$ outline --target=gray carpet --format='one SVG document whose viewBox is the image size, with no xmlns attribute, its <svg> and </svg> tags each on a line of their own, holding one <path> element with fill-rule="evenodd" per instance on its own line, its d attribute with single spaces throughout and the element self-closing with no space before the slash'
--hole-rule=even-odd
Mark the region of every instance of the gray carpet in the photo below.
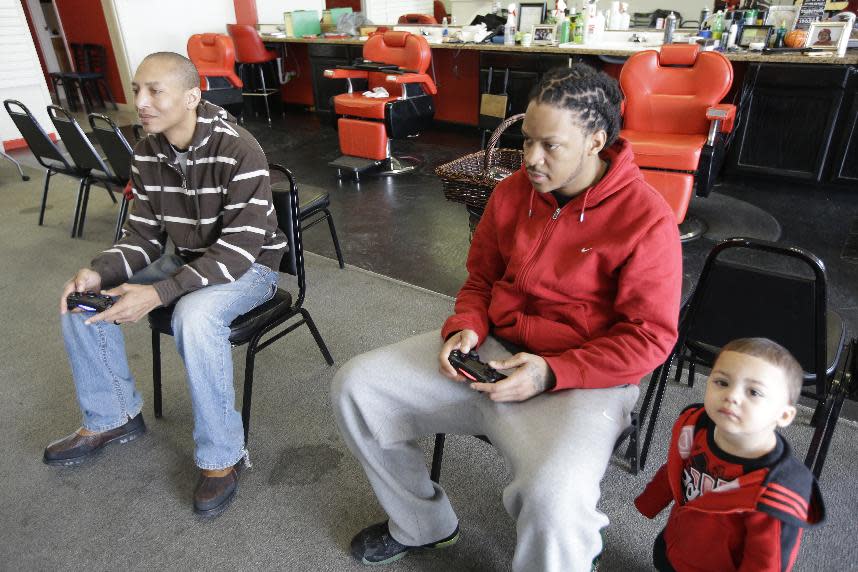
<svg viewBox="0 0 858 572">
<path fill-rule="evenodd" d="M 703 236 L 712 241 L 716 242 L 738 236 L 753 238 L 775 242 L 781 237 L 781 227 L 777 220 L 769 213 L 764 210 L 745 201 L 718 192 L 717 188 L 706 198 L 694 197 L 689 208 L 689 214 L 706 221 L 707 229 Z"/>
<path fill-rule="evenodd" d="M 360 470 L 339 439 L 327 399 L 328 386 L 336 367 L 360 352 L 438 327 L 452 307 L 451 299 L 350 267 L 340 271 L 333 260 L 307 254 L 309 292 L 307 303 L 337 362 L 328 368 L 305 328 L 297 330 L 258 356 L 250 444 L 254 468 L 244 474 L 235 504 L 215 521 L 199 520 L 189 506 L 197 473 L 192 462 L 191 413 L 180 361 L 169 345 L 164 353 L 164 419 L 151 416 L 151 359 L 148 329 L 144 323 L 125 326 L 131 363 L 146 403 L 147 437 L 125 447 L 109 449 L 92 463 L 73 469 L 47 467 L 40 460 L 46 443 L 77 428 L 79 417 L 58 327 L 57 298 L 63 281 L 111 239 L 116 209 L 102 192 L 93 192 L 84 240 L 68 239 L 75 183 L 64 177 L 56 177 L 45 226 L 36 226 L 40 172 L 29 169 L 35 180 L 22 184 L 10 167 L 0 169 L 0 269 L 0 290 L 5 295 L 4 334 L 0 339 L 0 448 L 6 452 L 0 468 L 0 567 L 11 570 L 217 569 L 358 570 L 348 554 L 348 541 L 358 529 L 383 517 Z M 494 448 L 470 437 L 450 438 L 442 477 L 461 519 L 462 540 L 445 551 L 412 555 L 389 570 L 507 570 L 512 556 L 515 528 L 501 506 L 501 490 L 509 478 Z M 829 524 L 806 535 L 797 570 L 848 570 L 858 558 L 854 460 L 858 451 L 855 425 L 840 423 L 822 482 L 829 512 Z M 631 502 L 663 459 L 665 447 L 661 440 L 653 450 L 651 463 L 640 477 L 630 476 L 619 461 L 612 464 L 604 481 L 602 508 L 613 522 L 605 532 L 606 552 L 601 570 L 648 570 L 651 544 L 664 521 L 648 522 L 633 510 Z M 670 386 L 658 436 L 666 439 L 669 424 L 683 405 L 701 398 L 702 384 L 691 390 Z M 787 434 L 803 455 L 810 435 L 806 410 Z M 242 379 L 243 350 L 236 350 L 236 380 Z"/>
</svg>

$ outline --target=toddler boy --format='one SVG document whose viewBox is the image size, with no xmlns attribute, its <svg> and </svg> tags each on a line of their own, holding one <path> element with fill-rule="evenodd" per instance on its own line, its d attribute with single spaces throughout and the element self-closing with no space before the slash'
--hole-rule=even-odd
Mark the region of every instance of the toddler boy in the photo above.
<svg viewBox="0 0 858 572">
<path fill-rule="evenodd" d="M 653 552 L 653 563 L 659 571 L 729 571 L 733 570 L 789 571 L 795 562 L 803 528 L 820 524 L 824 518 L 824 506 L 815 478 L 809 470 L 792 456 L 790 445 L 774 429 L 787 426 L 794 420 L 804 372 L 796 359 L 783 347 L 765 337 L 733 340 L 723 347 L 708 378 L 703 406 L 693 404 L 683 411 L 674 426 L 667 460 L 634 503 L 639 511 L 650 519 L 674 501 L 666 527 L 657 537 Z"/>
</svg>

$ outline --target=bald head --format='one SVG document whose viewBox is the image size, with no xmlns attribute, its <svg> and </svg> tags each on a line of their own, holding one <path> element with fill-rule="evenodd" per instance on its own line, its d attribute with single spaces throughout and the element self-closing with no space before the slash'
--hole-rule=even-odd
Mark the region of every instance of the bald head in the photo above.
<svg viewBox="0 0 858 572">
<path fill-rule="evenodd" d="M 194 64 L 187 58 L 177 53 L 171 52 L 157 52 L 147 55 L 139 66 L 141 67 L 149 65 L 156 65 L 161 73 L 170 75 L 178 84 L 181 89 L 186 90 L 200 87 L 200 76 Z"/>
</svg>

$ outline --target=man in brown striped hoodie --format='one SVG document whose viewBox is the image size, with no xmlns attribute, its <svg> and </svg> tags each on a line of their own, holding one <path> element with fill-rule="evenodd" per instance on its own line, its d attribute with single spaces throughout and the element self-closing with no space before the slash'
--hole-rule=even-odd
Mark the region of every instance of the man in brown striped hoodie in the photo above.
<svg viewBox="0 0 858 572">
<path fill-rule="evenodd" d="M 179 352 L 185 364 L 194 413 L 195 462 L 203 470 L 194 495 L 194 511 L 205 516 L 219 515 L 234 497 L 241 463 L 247 457 L 240 414 L 235 409 L 228 325 L 239 316 L 271 298 L 276 289 L 278 263 L 288 243 L 276 223 L 266 158 L 257 141 L 221 108 L 201 100 L 198 73 L 191 62 L 178 54 L 161 52 L 146 57 L 134 77 L 135 105 L 147 136 L 135 146 L 132 171 L 133 207 L 120 242 L 103 252 L 65 284 L 61 299 L 62 328 L 83 419 L 82 428 L 45 448 L 44 462 L 54 465 L 73 465 L 84 461 L 109 443 L 126 443 L 145 433 L 141 399 L 129 370 L 120 324 L 138 321 L 156 307 L 174 305 L 172 327 Z M 66 310 L 66 298 L 72 291 L 101 291 L 117 298 L 112 308 L 97 314 Z M 165 254 L 168 238 L 174 245 L 174 254 Z"/>
</svg>

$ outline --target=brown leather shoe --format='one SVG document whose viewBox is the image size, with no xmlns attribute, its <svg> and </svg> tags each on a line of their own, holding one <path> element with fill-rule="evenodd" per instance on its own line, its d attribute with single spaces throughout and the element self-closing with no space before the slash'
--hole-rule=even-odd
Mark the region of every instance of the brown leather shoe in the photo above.
<svg viewBox="0 0 858 572">
<path fill-rule="evenodd" d="M 82 435 L 75 433 L 52 443 L 45 449 L 43 459 L 44 463 L 51 465 L 67 466 L 79 464 L 87 460 L 106 446 L 112 443 L 124 444 L 134 440 L 141 436 L 147 431 L 141 413 L 121 426 L 107 431 L 89 435 Z"/>
<path fill-rule="evenodd" d="M 234 498 L 238 488 L 238 481 L 243 462 L 243 458 L 232 467 L 226 475 L 221 477 L 215 477 L 201 474 L 194 494 L 193 503 L 195 513 L 204 517 L 215 517 L 224 512 Z"/>
</svg>

